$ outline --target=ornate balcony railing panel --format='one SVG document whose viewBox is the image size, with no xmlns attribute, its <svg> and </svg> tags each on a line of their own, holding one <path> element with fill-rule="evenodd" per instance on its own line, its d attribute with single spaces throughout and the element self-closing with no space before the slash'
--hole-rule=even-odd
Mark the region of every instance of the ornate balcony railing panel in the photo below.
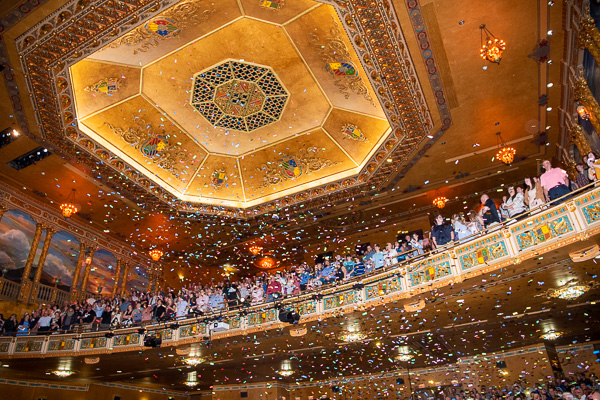
<svg viewBox="0 0 600 400">
<path fill-rule="evenodd" d="M 0 355 L 4 357 L 30 357 L 35 355 L 88 354 L 139 349 L 147 335 L 153 335 L 169 345 L 200 341 L 209 333 L 214 338 L 229 336 L 283 326 L 278 317 L 280 308 L 297 311 L 307 321 L 334 313 L 351 311 L 358 307 L 379 302 L 385 302 L 387 298 L 410 297 L 414 292 L 430 286 L 441 286 L 460 281 L 470 276 L 520 262 L 525 259 L 535 257 L 562 245 L 585 239 L 591 234 L 600 233 L 600 188 L 592 188 L 558 205 L 542 210 L 533 210 L 531 215 L 518 221 L 496 226 L 464 243 L 404 263 L 391 266 L 372 274 L 323 288 L 319 291 L 234 310 L 163 323 L 157 323 L 144 326 L 145 332 L 136 327 L 106 331 L 43 336 L 0 337 Z M 229 329 L 222 331 L 212 331 L 216 320 L 229 324 Z"/>
<path fill-rule="evenodd" d="M 19 283 L 15 282 L 2 278 L 0 278 L 0 297 L 7 299 L 17 299 L 20 289 Z"/>
</svg>

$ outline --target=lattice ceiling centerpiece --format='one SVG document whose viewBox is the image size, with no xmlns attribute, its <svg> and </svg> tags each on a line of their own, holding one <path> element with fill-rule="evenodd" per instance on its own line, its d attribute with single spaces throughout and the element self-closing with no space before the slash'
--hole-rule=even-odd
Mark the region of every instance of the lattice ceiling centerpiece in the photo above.
<svg viewBox="0 0 600 400">
<path fill-rule="evenodd" d="M 211 67 L 194 75 L 191 103 L 213 126 L 249 132 L 279 120 L 287 103 L 289 94 L 272 69 L 267 67 L 245 62 L 229 60 Z"/>
</svg>

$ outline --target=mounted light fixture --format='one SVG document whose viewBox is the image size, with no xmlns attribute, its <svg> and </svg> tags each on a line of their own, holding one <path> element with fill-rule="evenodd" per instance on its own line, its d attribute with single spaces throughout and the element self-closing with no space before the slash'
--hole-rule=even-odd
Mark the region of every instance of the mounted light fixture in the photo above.
<svg viewBox="0 0 600 400">
<path fill-rule="evenodd" d="M 78 212 L 78 208 L 77 207 L 74 203 L 75 203 L 75 189 L 72 189 L 71 193 L 68 195 L 64 203 L 61 204 L 60 207 L 63 217 L 68 218 L 69 218 L 74 214 Z"/>
<path fill-rule="evenodd" d="M 396 355 L 396 360 L 400 361 L 407 362 L 413 359 L 414 358 L 412 355 L 408 354 L 401 354 L 397 356 Z"/>
<path fill-rule="evenodd" d="M 261 252 L 263 248 L 261 246 L 255 245 L 253 245 L 249 247 L 249 251 L 255 256 Z"/>
<path fill-rule="evenodd" d="M 556 330 L 551 330 L 549 331 L 539 337 L 545 340 L 551 341 L 555 340 L 560 337 L 563 336 L 563 332 L 555 331 Z"/>
<path fill-rule="evenodd" d="M 514 148 L 507 146 L 502 137 L 501 132 L 497 132 L 497 141 L 498 151 L 496 155 L 496 159 L 501 160 L 504 164 L 509 165 L 513 162 L 516 154 L 516 150 Z"/>
<path fill-rule="evenodd" d="M 580 104 L 577 108 L 577 112 L 580 117 L 584 120 L 589 120 L 590 115 L 585 106 L 581 105 Z"/>
<path fill-rule="evenodd" d="M 197 357 L 188 357 L 183 360 L 185 364 L 192 366 L 196 366 L 204 362 L 204 359 Z"/>
<path fill-rule="evenodd" d="M 358 332 L 348 332 L 341 335 L 340 336 L 340 340 L 341 340 L 348 343 L 355 342 L 363 340 L 366 336 L 365 334 Z"/>
<path fill-rule="evenodd" d="M 433 204 L 440 209 L 444 208 L 446 203 L 449 200 L 444 196 L 438 196 L 433 200 Z"/>
<path fill-rule="evenodd" d="M 149 251 L 149 255 L 151 256 L 152 260 L 157 262 L 160 260 L 164 253 L 160 250 L 155 248 Z"/>
<path fill-rule="evenodd" d="M 67 369 L 59 369 L 61 370 L 57 370 L 51 371 L 52 373 L 53 374 L 57 376 L 57 377 L 64 378 L 68 377 L 75 373 L 74 371 Z"/>
<path fill-rule="evenodd" d="M 497 38 L 487 29 L 485 24 L 480 25 L 481 35 L 481 41 L 480 56 L 485 60 L 495 63 L 499 64 L 502 58 L 504 50 L 506 49 L 506 43 L 502 40 Z M 485 40 L 484 37 L 484 32 L 485 34 Z"/>
<path fill-rule="evenodd" d="M 277 371 L 278 374 L 282 376 L 287 377 L 293 375 L 295 371 L 292 369 L 290 361 L 287 360 L 282 363 L 281 370 Z"/>
</svg>

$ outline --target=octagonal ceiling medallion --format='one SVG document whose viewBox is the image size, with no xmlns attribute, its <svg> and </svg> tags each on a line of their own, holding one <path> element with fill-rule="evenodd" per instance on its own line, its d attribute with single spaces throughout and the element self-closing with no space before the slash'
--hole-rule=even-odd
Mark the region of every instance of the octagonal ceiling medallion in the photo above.
<svg viewBox="0 0 600 400">
<path fill-rule="evenodd" d="M 194 75 L 191 99 L 190 103 L 214 126 L 249 132 L 272 123 L 280 119 L 287 102 L 289 95 L 271 68 L 245 62 L 231 60 L 216 65 Z"/>
</svg>

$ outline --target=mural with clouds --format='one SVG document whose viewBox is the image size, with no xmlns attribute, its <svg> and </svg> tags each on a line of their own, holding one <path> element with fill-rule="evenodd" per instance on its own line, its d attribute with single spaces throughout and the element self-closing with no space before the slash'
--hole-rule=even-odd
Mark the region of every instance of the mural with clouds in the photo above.
<svg viewBox="0 0 600 400">
<path fill-rule="evenodd" d="M 53 285 L 57 278 L 59 281 L 58 286 L 62 289 L 69 290 L 73 284 L 73 280 L 79 252 L 79 241 L 76 237 L 69 233 L 62 231 L 54 234 L 51 241 L 50 246 L 44 265 L 44 269 L 41 280 L 41 284 Z"/>
<path fill-rule="evenodd" d="M 36 227 L 36 223 L 28 214 L 18 210 L 9 210 L 3 214 L 0 224 L 0 268 L 8 270 L 5 277 L 14 281 L 18 281 L 22 275 L 25 264 L 31 248 L 32 242 Z M 35 259 L 37 263 L 43 242 L 41 240 Z M 45 238 L 45 232 L 41 239 Z"/>
<path fill-rule="evenodd" d="M 147 272 L 145 268 L 141 266 L 136 266 L 135 268 L 131 267 L 127 278 L 126 287 L 128 292 L 130 293 L 134 290 L 139 291 L 146 291 L 148 287 L 148 283 L 149 281 Z"/>
<path fill-rule="evenodd" d="M 104 296 L 108 296 L 112 295 L 115 282 L 115 278 L 117 259 L 113 254 L 105 250 L 102 249 L 95 252 L 93 258 L 88 282 L 86 290 L 92 293 L 99 293 Z"/>
</svg>

